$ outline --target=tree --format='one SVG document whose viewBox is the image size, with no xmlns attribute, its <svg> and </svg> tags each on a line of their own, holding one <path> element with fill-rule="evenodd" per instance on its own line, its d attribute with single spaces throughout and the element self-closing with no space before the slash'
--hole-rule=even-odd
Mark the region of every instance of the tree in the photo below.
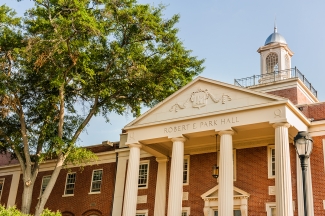
<svg viewBox="0 0 325 216">
<path fill-rule="evenodd" d="M 85 159 L 91 159 L 92 155 L 84 149 L 76 147 L 76 142 L 80 134 L 94 115 L 102 115 L 109 121 L 108 114 L 112 112 L 123 115 L 128 107 L 134 115 L 138 116 L 142 105 L 153 106 L 186 84 L 203 70 L 203 61 L 191 56 L 191 51 L 185 49 L 177 34 L 178 30 L 175 26 L 180 16 L 175 15 L 169 19 L 164 19 L 161 12 L 166 8 L 162 5 L 155 7 L 138 3 L 134 0 L 34 0 L 35 6 L 27 12 L 23 18 L 14 18 L 14 12 L 5 6 L 1 6 L 0 41 L 0 139 L 2 151 L 12 152 L 19 161 L 22 170 L 24 186 L 22 212 L 29 214 L 34 183 L 41 163 L 49 158 L 56 159 L 56 164 L 48 185 L 39 199 L 35 214 L 40 215 L 63 165 L 72 162 L 81 162 Z"/>
</svg>

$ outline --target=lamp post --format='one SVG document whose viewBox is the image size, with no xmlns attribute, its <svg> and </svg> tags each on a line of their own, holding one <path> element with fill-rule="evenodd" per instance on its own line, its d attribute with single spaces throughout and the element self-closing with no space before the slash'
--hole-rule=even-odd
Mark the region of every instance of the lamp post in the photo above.
<svg viewBox="0 0 325 216">
<path fill-rule="evenodd" d="M 212 176 L 217 179 L 219 175 L 219 166 L 217 165 L 218 163 L 218 151 L 217 140 L 217 136 L 219 135 L 216 135 L 216 163 L 212 168 Z"/>
<path fill-rule="evenodd" d="M 297 135 L 294 138 L 294 144 L 298 155 L 300 159 L 302 171 L 303 187 L 304 210 L 304 215 L 307 216 L 308 212 L 308 209 L 306 197 L 306 192 L 307 188 L 306 181 L 306 175 L 307 167 L 306 158 L 309 158 L 313 148 L 313 141 L 309 135 L 308 132 L 304 131 L 299 131 Z"/>
</svg>

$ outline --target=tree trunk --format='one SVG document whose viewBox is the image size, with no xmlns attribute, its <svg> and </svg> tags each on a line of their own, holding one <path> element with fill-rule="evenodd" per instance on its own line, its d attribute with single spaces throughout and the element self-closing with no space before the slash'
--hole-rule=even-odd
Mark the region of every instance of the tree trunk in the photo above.
<svg viewBox="0 0 325 216">
<path fill-rule="evenodd" d="M 32 200 L 32 196 L 34 184 L 34 181 L 27 180 L 24 180 L 24 188 L 22 196 L 22 204 L 21 209 L 22 213 L 27 214 L 31 213 L 30 212 L 30 209 Z"/>
<path fill-rule="evenodd" d="M 62 168 L 63 162 L 64 164 L 65 157 L 61 156 L 60 156 L 56 165 L 55 169 L 54 169 L 49 182 L 46 188 L 43 193 L 40 197 L 38 201 L 38 203 L 35 209 L 35 216 L 39 216 L 43 211 L 46 203 L 57 180 L 59 174 Z"/>
</svg>

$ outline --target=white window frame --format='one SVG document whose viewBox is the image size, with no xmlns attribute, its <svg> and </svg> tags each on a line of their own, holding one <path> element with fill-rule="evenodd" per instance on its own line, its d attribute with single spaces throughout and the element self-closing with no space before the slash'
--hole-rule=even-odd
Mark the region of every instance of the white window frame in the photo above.
<svg viewBox="0 0 325 216">
<path fill-rule="evenodd" d="M 237 172 L 236 161 L 236 149 L 233 149 L 233 181 L 236 181 Z M 220 158 L 220 149 L 218 152 L 217 158 L 218 156 L 217 166 L 219 166 Z M 219 183 L 219 178 L 217 180 Z"/>
<path fill-rule="evenodd" d="M 272 211 L 271 213 L 272 208 L 275 208 L 276 210 L 276 203 L 274 202 L 269 202 L 265 204 L 266 206 L 266 208 L 267 216 L 272 216 Z"/>
<path fill-rule="evenodd" d="M 267 148 L 268 165 L 268 178 L 271 179 L 275 178 L 275 172 L 276 172 L 275 168 L 274 169 L 274 173 L 273 175 L 272 164 L 274 163 L 274 167 L 275 167 L 275 146 L 273 145 L 269 145 Z M 272 160 L 273 158 L 272 152 L 274 152 L 274 162 Z"/>
<path fill-rule="evenodd" d="M 190 207 L 182 207 L 182 213 L 186 212 L 188 214 L 185 216 L 190 216 Z"/>
<path fill-rule="evenodd" d="M 76 172 L 70 172 L 72 173 L 67 173 L 66 177 L 65 186 L 63 198 L 65 196 L 74 196 L 75 187 L 76 179 Z M 68 181 L 67 183 L 68 179 L 68 176 L 72 174 L 75 174 L 75 179 L 73 184 L 74 184 L 73 190 L 73 194 L 68 194 L 66 193 L 67 185 Z"/>
<path fill-rule="evenodd" d="M 183 170 L 183 185 L 189 185 L 189 179 L 190 163 L 190 157 L 189 155 L 185 155 L 184 157 Z M 187 177 L 186 182 L 184 182 L 184 175 L 185 171 L 188 173 L 186 173 Z M 184 165 L 186 159 L 187 163 L 187 169 L 186 171 Z"/>
<path fill-rule="evenodd" d="M 91 180 L 90 190 L 89 194 L 97 194 L 101 193 L 102 180 L 103 174 L 103 169 L 95 169 L 97 170 L 93 170 Z M 93 183 L 95 182 L 94 179 L 94 174 L 96 171 L 100 171 L 102 172 L 101 177 L 101 179 L 100 180 L 96 180 L 96 182 L 100 182 L 100 187 L 99 191 L 92 191 L 93 189 Z"/>
<path fill-rule="evenodd" d="M 46 175 L 42 177 L 42 182 L 40 190 L 40 197 L 42 195 L 46 188 L 48 184 L 48 182 L 46 185 L 43 192 L 43 188 L 44 178 L 48 178 L 48 176 L 50 180 L 51 176 L 52 175 Z"/>
<path fill-rule="evenodd" d="M 147 216 L 148 216 L 148 210 L 147 209 L 145 210 L 136 210 L 136 216 L 144 216 L 142 215 Z"/>
<path fill-rule="evenodd" d="M 2 194 L 4 187 L 5 178 L 0 178 L 0 181 L 2 181 L 2 185 L 0 193 L 0 201 L 2 197 Z"/>
<path fill-rule="evenodd" d="M 138 189 L 146 189 L 148 188 L 149 178 L 150 163 L 149 162 L 151 161 L 147 160 L 144 160 L 140 161 L 139 167 L 138 182 Z M 144 186 L 140 186 L 139 181 L 140 173 L 140 169 L 141 165 L 145 165 L 143 164 L 147 164 L 147 170 L 146 181 L 146 185 Z"/>
</svg>

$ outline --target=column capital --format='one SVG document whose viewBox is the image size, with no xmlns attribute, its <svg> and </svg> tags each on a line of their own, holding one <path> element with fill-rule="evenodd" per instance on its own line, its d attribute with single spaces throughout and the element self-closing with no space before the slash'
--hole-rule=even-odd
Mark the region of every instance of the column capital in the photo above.
<svg viewBox="0 0 325 216">
<path fill-rule="evenodd" d="M 223 130 L 216 133 L 219 135 L 223 135 L 226 134 L 233 135 L 236 133 L 232 130 Z"/>
<path fill-rule="evenodd" d="M 159 157 L 157 158 L 156 159 L 156 160 L 158 163 L 163 162 L 168 162 L 169 160 L 169 158 L 167 157 Z"/>
<path fill-rule="evenodd" d="M 138 143 L 132 143 L 130 144 L 126 144 L 126 146 L 128 146 L 130 148 L 135 148 L 133 147 L 138 148 L 142 148 L 142 144 Z"/>
<path fill-rule="evenodd" d="M 283 126 L 287 128 L 289 128 L 291 125 L 289 123 L 285 122 L 277 122 L 279 123 L 275 123 L 272 125 L 275 129 L 276 128 Z"/>
<path fill-rule="evenodd" d="M 185 142 L 187 139 L 185 137 L 181 136 L 182 137 L 173 137 L 170 139 L 172 142 L 176 141 L 180 141 Z"/>
</svg>

